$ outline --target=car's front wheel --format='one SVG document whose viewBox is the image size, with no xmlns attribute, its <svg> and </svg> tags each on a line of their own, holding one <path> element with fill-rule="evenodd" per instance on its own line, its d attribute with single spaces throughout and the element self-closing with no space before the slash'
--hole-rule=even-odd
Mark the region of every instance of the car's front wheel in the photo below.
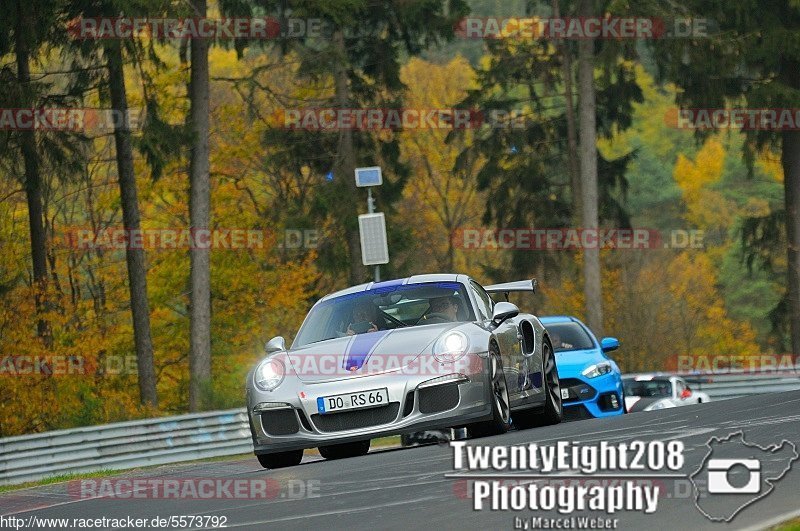
<svg viewBox="0 0 800 531">
<path fill-rule="evenodd" d="M 324 458 L 330 460 L 354 457 L 365 455 L 368 453 L 370 446 L 370 440 L 347 443 L 326 446 L 322 446 L 318 448 L 320 455 Z"/>
<path fill-rule="evenodd" d="M 469 434 L 473 437 L 482 437 L 501 434 L 507 432 L 510 427 L 510 402 L 507 384 L 499 349 L 495 343 L 491 343 L 489 349 L 489 362 L 492 409 L 492 419 L 484 422 L 475 423 L 468 426 Z"/>
<path fill-rule="evenodd" d="M 291 451 L 257 455 L 258 460 L 262 467 L 269 469 L 275 469 L 298 465 L 302 461 L 303 453 L 303 449 Z"/>
<path fill-rule="evenodd" d="M 545 403 L 543 408 L 523 410 L 515 413 L 514 418 L 514 424 L 517 428 L 522 429 L 557 424 L 563 420 L 563 409 L 560 386 L 555 357 L 550 342 L 546 338 L 542 346 L 543 378 L 543 389 L 545 396 Z"/>
</svg>

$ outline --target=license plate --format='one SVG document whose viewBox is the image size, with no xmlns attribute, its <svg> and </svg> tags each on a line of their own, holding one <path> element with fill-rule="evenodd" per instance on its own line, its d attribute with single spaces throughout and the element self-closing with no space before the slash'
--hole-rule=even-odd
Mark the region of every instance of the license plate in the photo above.
<svg viewBox="0 0 800 531">
<path fill-rule="evenodd" d="M 388 405 L 389 402 L 388 389 L 386 388 L 343 394 L 317 398 L 318 413 L 323 414 L 355 409 L 378 407 Z"/>
<path fill-rule="evenodd" d="M 565 388 L 561 388 L 560 391 L 562 400 L 563 399 L 568 399 L 569 397 L 569 389 Z"/>
</svg>

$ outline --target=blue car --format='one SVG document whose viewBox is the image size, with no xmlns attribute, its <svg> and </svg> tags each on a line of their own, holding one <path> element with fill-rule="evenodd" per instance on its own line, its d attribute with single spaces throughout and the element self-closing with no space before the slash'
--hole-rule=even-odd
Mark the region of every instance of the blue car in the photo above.
<svg viewBox="0 0 800 531">
<path fill-rule="evenodd" d="M 615 338 L 607 337 L 599 341 L 587 326 L 576 318 L 568 316 L 546 316 L 539 319 L 548 331 L 555 351 L 565 420 L 575 420 L 613 416 L 625 413 L 624 396 L 621 373 L 615 361 L 606 354 L 619 348 L 619 341 Z"/>
</svg>

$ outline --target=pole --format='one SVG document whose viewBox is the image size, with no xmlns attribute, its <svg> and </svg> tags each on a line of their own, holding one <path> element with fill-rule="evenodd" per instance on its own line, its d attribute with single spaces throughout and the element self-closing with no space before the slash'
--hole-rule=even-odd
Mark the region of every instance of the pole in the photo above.
<svg viewBox="0 0 800 531">
<path fill-rule="evenodd" d="M 371 187 L 367 187 L 368 193 L 368 213 L 370 214 L 374 213 L 374 201 L 372 196 Z M 374 270 L 374 283 L 380 282 L 380 269 L 379 265 L 375 265 Z"/>
</svg>

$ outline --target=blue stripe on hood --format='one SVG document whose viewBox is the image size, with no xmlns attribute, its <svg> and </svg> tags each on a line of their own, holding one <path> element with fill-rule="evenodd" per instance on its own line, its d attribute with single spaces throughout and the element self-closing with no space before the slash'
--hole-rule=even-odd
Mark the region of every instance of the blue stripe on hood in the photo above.
<svg viewBox="0 0 800 531">
<path fill-rule="evenodd" d="M 369 356 L 370 353 L 374 348 L 391 330 L 381 330 L 375 332 L 360 334 L 356 335 L 354 340 L 348 346 L 343 364 L 345 370 L 350 371 L 353 367 L 357 370 L 363 366 Z"/>
</svg>

